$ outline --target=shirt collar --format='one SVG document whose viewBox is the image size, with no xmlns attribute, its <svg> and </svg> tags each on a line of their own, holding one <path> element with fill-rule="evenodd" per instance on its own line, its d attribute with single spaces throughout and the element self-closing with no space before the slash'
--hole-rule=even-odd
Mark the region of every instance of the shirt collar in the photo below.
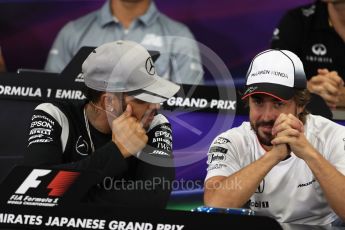
<svg viewBox="0 0 345 230">
<path fill-rule="evenodd" d="M 152 0 L 150 4 L 150 5 L 146 13 L 138 18 L 138 20 L 139 20 L 147 26 L 148 25 L 149 25 L 155 21 L 159 15 L 159 13 L 154 2 Z"/>
<path fill-rule="evenodd" d="M 114 18 L 111 12 L 111 8 L 110 6 L 111 2 L 110 1 L 112 0 L 107 0 L 101 8 L 98 13 L 98 20 L 99 22 L 102 27 L 110 23 L 112 23 L 114 22 Z"/>
<path fill-rule="evenodd" d="M 316 7 L 315 11 L 316 17 L 314 23 L 314 28 L 317 29 L 328 29 L 332 27 L 329 24 L 329 18 L 327 6 L 327 3 L 321 1 L 317 1 L 316 3 Z"/>
<path fill-rule="evenodd" d="M 118 22 L 118 20 L 112 15 L 111 10 L 110 4 L 111 4 L 110 0 L 109 0 L 105 2 L 105 3 L 101 8 L 98 13 L 98 19 L 102 27 L 108 24 L 109 23 Z M 146 13 L 138 18 L 138 20 L 139 20 L 146 25 L 149 25 L 154 22 L 159 15 L 159 11 L 158 11 L 154 2 L 152 0 Z"/>
</svg>

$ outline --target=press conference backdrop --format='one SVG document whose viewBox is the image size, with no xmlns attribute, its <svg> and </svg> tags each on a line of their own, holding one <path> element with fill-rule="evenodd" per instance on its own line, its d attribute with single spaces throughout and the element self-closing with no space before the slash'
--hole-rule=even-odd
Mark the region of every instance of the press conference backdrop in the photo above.
<svg viewBox="0 0 345 230">
<path fill-rule="evenodd" d="M 172 125 L 173 133 L 173 145 L 176 169 L 176 179 L 172 186 L 174 191 L 168 208 L 188 210 L 202 204 L 203 180 L 206 174 L 206 156 L 208 148 L 215 136 L 233 126 L 237 126 L 247 117 L 243 111 L 235 117 L 237 107 L 236 92 L 235 88 L 220 88 L 209 86 L 198 86 L 184 85 L 177 95 L 163 104 L 161 112 L 167 116 Z M 10 73 L 0 74 L 1 81 L 0 86 L 0 138 L 0 181 L 4 178 L 14 166 L 21 161 L 27 144 L 28 130 L 33 109 L 40 102 L 53 99 L 60 100 L 82 100 L 80 88 L 83 83 L 73 79 L 69 83 L 59 75 L 39 74 L 29 72 L 20 74 Z"/>
<path fill-rule="evenodd" d="M 259 5 L 257 0 L 187 0 L 176 0 L 172 1 L 154 0 L 158 8 L 168 16 L 185 24 L 189 27 L 195 36 L 196 40 L 213 50 L 225 63 L 231 72 L 234 78 L 243 79 L 251 59 L 258 52 L 268 48 L 273 30 L 282 16 L 288 9 L 311 2 L 313 0 L 286 0 L 282 1 L 270 0 L 261 0 Z M 60 28 L 66 23 L 98 8 L 106 1 L 103 0 L 0 0 L 0 45 L 9 71 L 13 72 L 20 68 L 42 69 L 52 43 Z M 212 83 L 217 77 L 206 74 L 207 82 Z"/>
<path fill-rule="evenodd" d="M 158 8 L 171 17 L 188 25 L 198 41 L 212 49 L 226 65 L 230 71 L 236 85 L 241 85 L 250 61 L 255 54 L 264 49 L 268 48 L 272 32 L 281 17 L 286 10 L 312 1 L 306 0 L 298 0 L 283 1 L 265 0 L 261 1 L 259 6 L 255 0 L 236 1 L 232 0 L 191 0 L 187 2 L 182 0 L 171 1 L 155 0 Z M 0 95 L 4 95 L 6 82 L 10 78 L 8 86 L 18 83 L 26 84 L 28 88 L 27 94 L 38 95 L 37 89 L 43 85 L 56 87 L 54 95 L 63 99 L 76 97 L 77 88 L 67 82 L 61 85 L 53 80 L 58 75 L 34 73 L 36 81 L 26 73 L 19 76 L 13 73 L 19 68 L 42 69 L 44 65 L 49 49 L 59 29 L 68 21 L 76 18 L 101 6 L 104 1 L 94 0 L 72 0 L 68 1 L 54 0 L 0 0 L 0 44 L 10 73 L 0 75 Z M 171 198 L 168 208 L 187 210 L 202 204 L 202 188 L 203 180 L 206 174 L 206 154 L 209 146 L 216 135 L 234 126 L 238 126 L 247 117 L 243 111 L 237 111 L 236 117 L 234 108 L 241 108 L 234 94 L 235 90 L 231 84 L 224 86 L 225 95 L 219 95 L 219 89 L 200 87 L 192 90 L 198 97 L 184 93 L 189 91 L 188 86 L 185 92 L 169 101 L 163 111 L 170 119 L 174 132 L 174 151 L 178 164 L 176 178 L 178 182 Z M 36 97 L 32 100 L 10 97 L 1 97 L 0 102 L 0 179 L 2 179 L 14 164 L 20 162 L 26 143 L 27 132 L 32 110 L 42 98 Z M 207 84 L 213 85 L 220 76 L 212 76 L 206 71 Z M 210 107 L 213 102 L 213 108 L 209 110 L 201 108 L 205 102 L 202 98 L 206 100 Z M 189 106 L 192 102 L 183 98 L 195 98 L 196 108 Z M 62 90 L 69 84 L 70 93 Z M 47 95 L 47 91 L 42 90 L 41 95 Z"/>
<path fill-rule="evenodd" d="M 161 112 L 166 115 L 172 125 L 173 135 L 173 147 L 176 169 L 176 178 L 172 185 L 173 191 L 168 208 L 172 209 L 189 210 L 202 204 L 203 181 L 206 174 L 206 156 L 210 145 L 215 137 L 226 130 L 238 126 L 244 121 L 248 119 L 247 114 L 237 97 L 235 88 L 223 87 L 184 85 L 177 95 L 163 104 Z M 1 81 L 0 86 L 0 139 L 0 181 L 6 176 L 14 165 L 18 164 L 22 159 L 27 142 L 28 131 L 32 111 L 37 104 L 43 101 L 54 99 L 61 100 L 82 100 L 80 88 L 83 83 L 73 79 L 69 83 L 60 76 L 29 73 L 20 74 L 10 73 L 0 74 Z M 344 125 L 345 121 L 336 121 Z"/>
</svg>

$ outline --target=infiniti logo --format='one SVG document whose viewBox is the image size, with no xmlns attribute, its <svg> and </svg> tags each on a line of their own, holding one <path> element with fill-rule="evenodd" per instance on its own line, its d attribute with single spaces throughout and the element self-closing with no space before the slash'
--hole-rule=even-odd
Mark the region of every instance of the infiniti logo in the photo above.
<svg viewBox="0 0 345 230">
<path fill-rule="evenodd" d="M 153 62 L 151 57 L 149 57 L 146 61 L 145 65 L 146 71 L 149 73 L 147 74 L 153 75 L 155 74 L 155 70 Z"/>
<path fill-rule="evenodd" d="M 326 54 L 327 53 L 327 49 L 326 49 L 325 45 L 324 45 L 320 43 L 316 44 L 315 43 L 312 47 L 312 51 L 315 55 L 322 56 Z"/>
</svg>

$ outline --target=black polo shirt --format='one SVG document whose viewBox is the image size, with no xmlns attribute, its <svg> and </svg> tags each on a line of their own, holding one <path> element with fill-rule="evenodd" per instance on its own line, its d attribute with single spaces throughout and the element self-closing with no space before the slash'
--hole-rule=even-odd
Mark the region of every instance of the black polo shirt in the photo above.
<svg viewBox="0 0 345 230">
<path fill-rule="evenodd" d="M 341 77 L 345 80 L 345 44 L 341 37 L 336 32 L 329 22 L 329 17 L 326 3 L 317 0 L 315 3 L 293 9 L 287 12 L 280 22 L 278 26 L 274 31 L 271 46 L 272 48 L 285 49 L 290 50 L 300 57 L 304 65 L 305 71 L 308 79 L 317 74 L 317 68 L 326 68 L 331 71 L 336 70 Z M 312 113 L 322 115 L 329 118 L 331 117 L 331 112 L 325 103 L 320 97 L 313 95 L 312 101 L 308 108 Z"/>
<path fill-rule="evenodd" d="M 98 172 L 101 180 L 93 181 L 94 185 L 88 192 L 84 200 L 93 203 L 122 206 L 164 208 L 167 203 L 172 189 L 171 184 L 175 176 L 175 169 L 173 164 L 172 145 L 172 133 L 169 121 L 161 114 L 156 115 L 147 131 L 148 141 L 146 147 L 134 156 L 124 158 L 119 150 L 112 140 L 112 135 L 99 132 L 88 120 L 84 111 L 85 102 L 73 102 L 43 103 L 37 106 L 34 110 L 29 130 L 28 144 L 23 162 L 24 165 L 50 167 L 61 169 L 67 169 Z"/>
</svg>

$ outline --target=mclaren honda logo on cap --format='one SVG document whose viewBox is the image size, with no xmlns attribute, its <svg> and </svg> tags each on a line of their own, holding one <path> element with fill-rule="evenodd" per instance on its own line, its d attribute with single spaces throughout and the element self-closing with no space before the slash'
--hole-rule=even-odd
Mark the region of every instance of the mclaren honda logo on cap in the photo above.
<svg viewBox="0 0 345 230">
<path fill-rule="evenodd" d="M 155 69 L 152 58 L 150 57 L 148 58 L 147 59 L 145 65 L 146 70 L 149 75 L 154 75 L 155 73 Z"/>
</svg>

